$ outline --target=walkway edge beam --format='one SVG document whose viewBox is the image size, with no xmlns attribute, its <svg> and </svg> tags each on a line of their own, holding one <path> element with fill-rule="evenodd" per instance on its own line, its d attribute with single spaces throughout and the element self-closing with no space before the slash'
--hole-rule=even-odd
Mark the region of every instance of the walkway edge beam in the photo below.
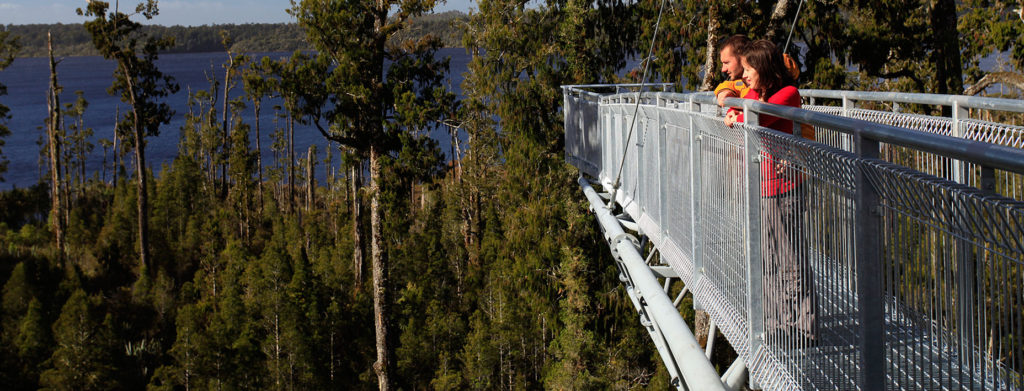
<svg viewBox="0 0 1024 391">
<path fill-rule="evenodd" d="M 626 267 L 635 290 L 646 304 L 648 313 L 659 326 L 679 369 L 688 390 L 726 390 L 721 378 L 705 355 L 704 351 L 655 276 L 646 263 L 635 243 L 629 240 L 618 240 L 615 244 L 621 263 Z M 581 176 L 578 181 L 590 204 L 590 208 L 595 214 L 607 239 L 621 237 L 626 234 L 612 212 L 604 205 L 603 201 L 587 180 Z"/>
</svg>

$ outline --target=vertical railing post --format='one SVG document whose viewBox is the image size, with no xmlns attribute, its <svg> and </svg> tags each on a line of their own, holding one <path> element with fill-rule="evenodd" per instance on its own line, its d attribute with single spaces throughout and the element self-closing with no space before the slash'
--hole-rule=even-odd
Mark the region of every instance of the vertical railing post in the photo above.
<svg viewBox="0 0 1024 391">
<path fill-rule="evenodd" d="M 965 133 L 964 128 L 960 122 L 968 117 L 967 109 L 962 107 L 958 101 L 954 100 L 951 109 L 951 126 L 952 136 L 961 139 L 965 139 Z M 958 183 L 965 184 L 969 184 L 971 177 L 970 173 L 966 172 L 966 168 L 963 161 L 956 159 L 952 159 L 952 168 L 953 180 Z"/>
<path fill-rule="evenodd" d="M 747 234 L 745 245 L 747 276 L 746 296 L 747 301 L 749 360 L 753 360 L 763 344 L 764 324 L 763 292 L 762 281 L 763 276 L 761 247 L 761 154 L 760 141 L 754 129 L 758 126 L 759 120 L 757 113 L 749 109 L 749 104 L 744 104 L 744 119 L 746 125 L 743 129 L 744 147 L 744 177 L 746 182 L 744 187 L 747 215 L 744 224 L 744 230 Z M 755 389 L 760 388 L 751 380 L 750 388 Z"/>
<path fill-rule="evenodd" d="M 700 105 L 696 102 L 695 97 L 691 95 L 688 107 L 690 112 L 688 116 L 689 134 L 689 143 L 690 193 L 690 208 L 691 217 L 690 221 L 691 227 L 690 231 L 691 237 L 691 251 L 694 275 L 691 282 L 696 282 L 699 275 L 703 274 L 703 246 L 701 222 L 702 201 L 701 197 L 702 191 L 702 175 L 701 146 L 702 138 L 697 128 L 694 114 L 701 111 Z M 695 311 L 700 306 L 698 302 L 694 300 Z"/>
<path fill-rule="evenodd" d="M 858 310 L 860 359 L 860 389 L 869 390 L 880 390 L 885 388 L 885 325 L 884 291 L 882 267 L 881 234 L 882 212 L 878 190 L 867 179 L 867 166 L 862 162 L 855 172 L 855 198 L 856 224 L 854 233 L 857 309 Z M 863 136 L 862 131 L 854 134 L 855 152 L 861 159 L 879 159 L 879 142 Z"/>
<path fill-rule="evenodd" d="M 842 108 L 841 112 L 843 117 L 851 117 L 851 110 L 854 109 L 854 101 L 850 99 L 844 94 L 842 97 Z M 840 136 L 840 140 L 841 149 L 849 151 L 851 147 L 847 138 Z"/>
<path fill-rule="evenodd" d="M 649 153 L 656 153 L 655 158 L 650 159 L 657 168 L 657 172 L 649 173 L 647 178 L 653 179 L 655 188 L 650 194 L 656 195 L 652 201 L 650 196 L 648 200 L 657 211 L 657 216 L 651 216 L 657 219 L 658 226 L 663 228 L 666 224 L 663 218 L 663 207 L 662 202 L 664 185 L 660 173 L 664 171 L 664 167 L 661 160 L 663 149 L 662 137 L 660 136 L 663 132 L 666 122 L 664 114 L 667 101 L 661 97 L 662 93 L 658 93 L 657 97 L 656 114 L 657 126 L 653 128 L 655 133 L 653 136 L 657 142 L 657 151 L 649 151 Z"/>
<path fill-rule="evenodd" d="M 976 283 L 978 255 L 973 252 L 971 242 L 960 239 L 955 242 L 955 253 L 958 261 L 957 270 L 957 334 L 959 338 L 959 352 L 964 362 L 966 372 L 973 373 L 979 364 L 975 359 L 975 348 L 974 343 L 976 310 L 978 306 L 976 291 Z M 981 176 L 979 185 L 981 189 L 988 193 L 995 193 L 995 170 L 990 167 L 982 166 L 980 172 Z M 965 225 L 951 220 L 951 225 L 956 227 Z M 965 213 L 964 209 L 958 209 L 959 214 Z M 958 220 L 967 216 L 959 216 Z"/>
<path fill-rule="evenodd" d="M 570 89 L 562 85 L 563 99 L 563 120 L 565 131 L 565 141 L 564 150 L 567 161 L 573 162 L 573 159 L 577 157 L 574 150 L 578 150 L 579 143 L 576 141 L 579 136 L 579 122 L 576 113 L 576 106 L 573 102 L 570 96 Z"/>
<path fill-rule="evenodd" d="M 658 155 L 657 162 L 659 169 L 658 182 L 659 180 L 658 205 L 658 222 L 661 229 L 661 235 L 664 239 L 668 235 L 667 215 L 666 210 L 668 205 L 666 201 L 668 190 L 666 177 L 670 174 L 666 164 L 668 155 L 667 144 L 668 131 L 666 122 L 663 117 L 660 120 L 661 124 L 658 129 Z"/>
<path fill-rule="evenodd" d="M 602 99 L 599 99 L 597 110 L 599 118 L 599 122 L 601 145 L 601 164 L 598 177 L 599 182 L 610 176 L 609 172 L 611 157 L 610 159 L 612 124 L 612 116 L 610 111 L 602 107 Z"/>
<path fill-rule="evenodd" d="M 953 255 L 957 263 L 956 303 L 957 307 L 957 327 L 955 335 L 959 336 L 959 351 L 967 371 L 973 372 L 974 366 L 972 337 L 974 330 L 974 276 L 976 272 L 976 262 L 972 249 L 972 244 L 966 240 L 959 238 L 954 241 Z M 967 110 L 961 106 L 959 101 L 954 100 L 951 109 L 951 129 L 953 137 L 965 139 L 965 130 L 960 121 L 969 117 Z M 952 159 L 951 164 L 953 180 L 958 183 L 967 184 L 971 183 L 972 173 L 964 162 L 958 159 Z M 994 184 L 994 169 L 982 167 L 978 185 L 984 189 L 987 177 L 990 183 Z M 955 206 L 950 210 L 951 216 L 949 223 L 952 227 L 960 227 L 956 220 L 964 217 L 960 215 L 965 211 L 959 210 Z"/>
</svg>

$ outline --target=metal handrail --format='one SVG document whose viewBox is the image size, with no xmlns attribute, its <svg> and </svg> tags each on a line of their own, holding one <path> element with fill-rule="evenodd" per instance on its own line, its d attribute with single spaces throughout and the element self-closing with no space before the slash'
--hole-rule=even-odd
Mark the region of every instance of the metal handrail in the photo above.
<svg viewBox="0 0 1024 391">
<path fill-rule="evenodd" d="M 568 85 L 563 85 L 562 89 L 574 89 L 578 90 L 584 88 L 628 88 L 644 86 L 653 88 L 658 87 L 665 88 L 672 87 L 674 83 L 625 83 L 623 84 L 590 84 Z"/>
<path fill-rule="evenodd" d="M 1019 112 L 1024 112 L 1024 100 L 957 95 L 948 95 L 917 93 L 891 92 L 859 91 L 826 90 L 812 89 L 801 89 L 800 93 L 802 98 L 847 99 L 852 100 L 886 102 L 950 106 L 956 105 L 962 108 L 970 108 Z"/>
</svg>

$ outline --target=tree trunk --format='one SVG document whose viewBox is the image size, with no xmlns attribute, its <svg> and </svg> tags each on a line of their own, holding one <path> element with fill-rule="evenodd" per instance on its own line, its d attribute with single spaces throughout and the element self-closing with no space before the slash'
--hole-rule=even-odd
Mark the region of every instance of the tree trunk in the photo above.
<svg viewBox="0 0 1024 391">
<path fill-rule="evenodd" d="M 85 145 L 86 140 L 82 140 L 77 148 L 78 154 L 79 182 L 79 197 L 84 198 L 85 194 L 86 174 L 86 158 L 87 160 Z M 84 107 L 82 112 L 78 114 L 78 128 L 80 132 L 84 132 L 85 128 L 84 123 Z"/>
<path fill-rule="evenodd" d="M 778 31 L 784 26 L 783 20 L 789 7 L 790 0 L 778 0 L 770 17 L 769 24 L 766 33 L 766 39 L 774 42 Z"/>
<path fill-rule="evenodd" d="M 60 111 L 59 91 L 60 87 L 57 82 L 56 63 L 53 55 L 52 38 L 50 32 L 47 33 L 50 71 L 50 86 L 47 97 L 48 109 L 50 117 L 47 130 L 48 136 L 50 167 L 52 203 L 51 216 L 51 221 L 59 256 L 62 260 L 65 252 L 64 241 L 65 212 L 63 206 L 64 201 L 60 176 L 61 169 L 60 164 L 61 159 L 60 142 L 57 132 L 61 128 L 60 123 L 62 119 Z"/>
<path fill-rule="evenodd" d="M 255 99 L 254 102 L 255 128 L 256 154 L 257 159 L 258 175 L 259 210 L 261 215 L 263 210 L 264 188 L 263 181 L 262 158 L 260 131 L 260 115 L 261 103 L 260 99 Z"/>
<path fill-rule="evenodd" d="M 375 372 L 377 373 L 379 390 L 386 391 L 391 389 L 391 381 L 390 377 L 393 367 L 390 355 L 389 336 L 389 315 L 390 309 L 388 293 L 388 270 L 383 250 L 380 196 L 380 159 L 379 152 L 376 146 L 370 146 L 371 239 L 371 251 L 373 280 L 374 320 L 376 335 L 377 361 L 374 365 Z"/>
<path fill-rule="evenodd" d="M 306 210 L 311 211 L 314 207 L 314 194 L 315 178 L 314 174 L 315 162 L 316 157 L 315 156 L 314 146 L 310 145 L 307 151 L 307 163 L 306 198 Z"/>
<path fill-rule="evenodd" d="M 119 105 L 117 105 L 115 109 L 115 123 L 113 129 L 113 145 L 112 149 L 113 153 L 112 172 L 113 170 L 112 180 L 111 184 L 116 186 L 119 176 L 119 171 L 121 163 L 121 154 L 118 145 L 119 138 L 118 131 L 118 122 L 120 119 Z"/>
<path fill-rule="evenodd" d="M 706 45 L 706 56 L 704 68 L 705 73 L 699 91 L 709 91 L 713 90 L 713 84 L 716 65 L 717 46 L 718 36 L 719 20 L 718 5 L 712 0 L 708 14 L 708 35 Z"/>
<path fill-rule="evenodd" d="M 334 175 L 333 158 L 333 148 L 332 141 L 327 140 L 327 147 L 325 148 L 326 152 L 325 165 L 324 164 L 325 169 L 324 173 L 325 173 L 326 186 L 328 189 L 332 189 L 335 181 Z M 331 199 L 333 200 L 333 191 L 328 193 L 332 195 Z"/>
<path fill-rule="evenodd" d="M 997 83 L 1012 87 L 1024 91 L 1024 75 L 1012 72 L 994 72 L 987 74 L 976 83 L 970 87 L 964 90 L 963 94 L 972 96 L 980 93 L 990 86 Z"/>
<path fill-rule="evenodd" d="M 362 274 L 364 257 L 362 240 L 361 219 L 361 209 L 359 193 L 360 182 L 359 180 L 361 165 L 350 164 L 349 169 L 349 179 L 351 186 L 351 204 L 352 212 L 351 217 L 352 221 L 353 249 L 353 267 L 355 291 L 361 290 L 363 279 Z"/>
<path fill-rule="evenodd" d="M 957 93 L 963 90 L 963 83 L 962 66 L 957 25 L 956 4 L 954 0 L 933 0 L 930 12 L 934 50 L 932 52 L 932 60 L 936 68 L 935 78 L 937 85 L 935 92 L 939 94 Z M 950 115 L 951 107 L 943 107 L 944 115 Z"/>
<path fill-rule="evenodd" d="M 146 192 L 145 167 L 145 161 L 144 154 L 145 148 L 143 131 L 138 123 L 137 110 L 133 110 L 135 113 L 136 161 L 137 186 L 138 198 L 137 206 L 140 249 L 140 262 L 144 269 L 149 265 L 148 258 L 148 196 Z"/>
<path fill-rule="evenodd" d="M 289 211 L 293 210 L 295 206 L 295 164 L 294 141 L 294 117 L 289 113 L 288 122 L 288 147 L 289 161 L 288 165 L 289 169 Z"/>
<path fill-rule="evenodd" d="M 146 270 L 149 265 L 148 258 L 148 196 L 146 192 L 145 169 L 145 161 L 144 154 L 145 146 L 144 133 L 139 116 L 134 86 L 134 81 L 128 71 L 128 66 L 122 63 L 121 68 L 124 69 L 127 87 L 131 101 L 135 142 L 136 162 L 137 188 L 138 195 L 137 200 L 137 209 L 138 235 L 140 250 L 140 263 L 142 270 Z"/>
<path fill-rule="evenodd" d="M 228 122 L 227 116 L 229 92 L 230 88 L 230 74 L 233 63 L 233 59 L 229 50 L 228 54 L 229 63 L 225 71 L 221 117 L 222 137 L 222 151 L 221 182 L 221 198 L 226 200 L 228 191 L 228 180 L 227 176 L 228 168 L 228 157 L 230 153 L 230 146 Z"/>
</svg>

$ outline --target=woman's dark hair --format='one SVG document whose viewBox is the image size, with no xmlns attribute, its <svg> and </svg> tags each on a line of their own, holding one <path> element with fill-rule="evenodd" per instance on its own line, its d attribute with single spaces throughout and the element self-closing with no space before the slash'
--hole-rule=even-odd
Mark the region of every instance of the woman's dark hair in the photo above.
<svg viewBox="0 0 1024 391">
<path fill-rule="evenodd" d="M 758 72 L 759 83 L 765 91 L 763 98 L 766 99 L 785 86 L 794 85 L 794 80 L 787 69 L 781 53 L 775 44 L 766 40 L 757 40 L 743 46 L 737 54 L 745 59 L 748 64 Z"/>
</svg>

